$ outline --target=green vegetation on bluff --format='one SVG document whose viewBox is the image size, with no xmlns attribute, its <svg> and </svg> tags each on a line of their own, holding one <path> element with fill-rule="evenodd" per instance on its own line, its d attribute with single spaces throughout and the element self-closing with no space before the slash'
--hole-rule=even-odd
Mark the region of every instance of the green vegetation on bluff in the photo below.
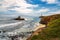
<svg viewBox="0 0 60 40">
<path fill-rule="evenodd" d="M 44 20 L 46 20 L 48 21 L 47 24 L 47 28 L 43 29 L 41 32 L 40 31 L 38 35 L 34 35 L 31 39 L 32 40 L 60 40 L 60 14 L 56 14 L 58 15 L 47 16 L 46 19 L 45 18 L 43 18 L 45 23 L 47 21 Z M 47 19 L 49 19 L 51 20 L 47 20 Z M 43 23 L 43 22 L 42 21 L 42 23 Z"/>
</svg>

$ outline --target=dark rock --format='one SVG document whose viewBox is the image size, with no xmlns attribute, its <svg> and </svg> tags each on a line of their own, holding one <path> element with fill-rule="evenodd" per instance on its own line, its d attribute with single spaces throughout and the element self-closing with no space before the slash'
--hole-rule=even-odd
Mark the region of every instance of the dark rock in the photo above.
<svg viewBox="0 0 60 40">
<path fill-rule="evenodd" d="M 19 15 L 18 17 L 13 20 L 25 20 L 25 19 L 20 17 Z"/>
</svg>

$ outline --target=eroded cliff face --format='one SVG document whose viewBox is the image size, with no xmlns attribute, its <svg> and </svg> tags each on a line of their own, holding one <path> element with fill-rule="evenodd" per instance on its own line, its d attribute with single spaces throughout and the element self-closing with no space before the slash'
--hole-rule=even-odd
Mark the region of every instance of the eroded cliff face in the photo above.
<svg viewBox="0 0 60 40">
<path fill-rule="evenodd" d="M 48 24 L 48 22 L 49 22 L 56 19 L 60 18 L 60 14 L 56 14 L 56 15 L 44 16 L 42 17 L 40 23 L 43 24 Z"/>
</svg>

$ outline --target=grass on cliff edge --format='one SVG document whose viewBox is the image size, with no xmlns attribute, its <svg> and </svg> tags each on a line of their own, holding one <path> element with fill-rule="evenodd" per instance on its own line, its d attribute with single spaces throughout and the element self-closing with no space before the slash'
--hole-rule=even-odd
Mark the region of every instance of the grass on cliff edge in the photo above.
<svg viewBox="0 0 60 40">
<path fill-rule="evenodd" d="M 36 35 L 31 38 L 31 40 L 60 40 L 60 17 L 59 19 L 53 20 L 50 22 L 49 22 L 47 26 L 49 26 L 41 32 L 40 31 L 39 35 Z"/>
</svg>

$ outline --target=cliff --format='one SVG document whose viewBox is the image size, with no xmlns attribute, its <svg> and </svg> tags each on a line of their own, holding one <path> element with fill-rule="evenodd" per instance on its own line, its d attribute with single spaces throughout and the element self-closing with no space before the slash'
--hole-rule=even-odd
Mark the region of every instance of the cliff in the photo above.
<svg viewBox="0 0 60 40">
<path fill-rule="evenodd" d="M 31 37 L 29 37 L 31 38 L 27 40 L 60 40 L 60 14 L 56 14 L 56 15 L 44 16 L 41 20 L 42 25 L 43 24 L 47 24 L 47 27 L 46 28 L 42 28 L 42 29 L 39 33 L 38 31 L 38 35 L 34 35 Z"/>
<path fill-rule="evenodd" d="M 44 16 L 43 16 L 40 22 L 42 24 L 48 24 L 48 22 L 49 22 L 56 19 L 60 18 L 60 14 L 54 14 L 56 15 Z"/>
</svg>

